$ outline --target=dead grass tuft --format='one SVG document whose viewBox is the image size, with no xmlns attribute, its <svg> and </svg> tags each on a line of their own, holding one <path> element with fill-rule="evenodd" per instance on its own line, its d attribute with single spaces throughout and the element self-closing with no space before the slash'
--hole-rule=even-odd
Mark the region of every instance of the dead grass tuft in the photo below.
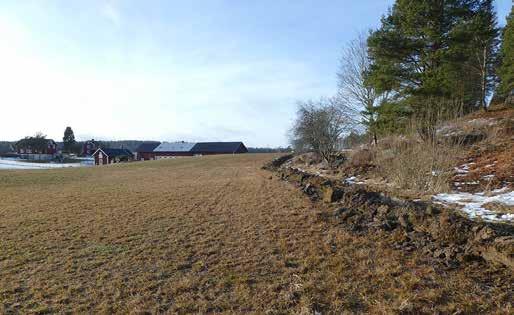
<svg viewBox="0 0 514 315">
<path fill-rule="evenodd" d="M 378 167 L 379 174 L 396 187 L 400 189 L 407 189 L 422 193 L 426 193 L 433 194 L 442 192 L 446 192 L 450 190 L 450 180 L 453 175 L 453 168 L 460 153 L 460 148 L 447 144 L 439 143 L 431 144 L 423 142 L 409 141 L 400 138 L 397 142 L 389 141 L 386 148 L 379 147 L 377 150 L 375 162 Z"/>
</svg>

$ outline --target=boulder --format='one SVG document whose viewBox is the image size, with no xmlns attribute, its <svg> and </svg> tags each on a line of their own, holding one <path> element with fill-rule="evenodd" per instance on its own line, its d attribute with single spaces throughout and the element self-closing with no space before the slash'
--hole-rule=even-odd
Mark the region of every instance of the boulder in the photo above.
<svg viewBox="0 0 514 315">
<path fill-rule="evenodd" d="M 323 185 L 321 188 L 322 194 L 322 198 L 323 202 L 328 203 L 332 203 L 340 200 L 343 196 L 343 191 L 340 189 L 336 188 L 331 185 Z"/>
<path fill-rule="evenodd" d="M 315 187 L 309 183 L 307 183 L 302 189 L 302 190 L 305 194 L 309 196 L 313 196 L 316 192 Z"/>
<path fill-rule="evenodd" d="M 408 232 L 412 231 L 412 224 L 409 220 L 409 216 L 407 214 L 403 214 L 399 216 L 398 221 L 401 226 Z"/>
</svg>

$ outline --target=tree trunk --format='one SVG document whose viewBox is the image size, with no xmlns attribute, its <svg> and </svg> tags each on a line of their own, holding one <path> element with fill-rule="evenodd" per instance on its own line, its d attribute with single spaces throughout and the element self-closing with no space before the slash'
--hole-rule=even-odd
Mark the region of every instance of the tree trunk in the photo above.
<svg viewBox="0 0 514 315">
<path fill-rule="evenodd" d="M 481 91 L 481 96 L 480 103 L 481 101 L 481 106 L 486 112 L 488 111 L 486 102 L 485 98 L 486 98 L 487 78 L 487 47 L 484 47 L 483 54 L 482 66 Z"/>
</svg>

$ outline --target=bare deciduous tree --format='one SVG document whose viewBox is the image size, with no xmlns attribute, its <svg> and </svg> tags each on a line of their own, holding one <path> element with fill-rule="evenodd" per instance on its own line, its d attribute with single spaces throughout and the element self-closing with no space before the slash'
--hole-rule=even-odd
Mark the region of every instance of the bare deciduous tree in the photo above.
<svg viewBox="0 0 514 315">
<path fill-rule="evenodd" d="M 292 130 L 292 141 L 294 148 L 301 151 L 312 150 L 320 155 L 327 163 L 331 163 L 335 152 L 337 151 L 342 135 L 352 129 L 352 124 L 347 115 L 341 109 L 336 98 L 322 99 L 318 102 L 313 101 L 299 102 L 296 120 Z"/>
<path fill-rule="evenodd" d="M 348 43 L 347 47 L 344 49 L 338 73 L 339 85 L 339 91 L 338 96 L 340 99 L 340 105 L 345 112 L 349 113 L 364 125 L 372 136 L 375 143 L 377 142 L 377 132 L 376 119 L 377 115 L 376 108 L 389 96 L 385 93 L 379 93 L 372 87 L 366 83 L 366 74 L 370 71 L 371 63 L 368 54 L 368 48 L 366 38 L 362 33 L 354 40 Z"/>
</svg>

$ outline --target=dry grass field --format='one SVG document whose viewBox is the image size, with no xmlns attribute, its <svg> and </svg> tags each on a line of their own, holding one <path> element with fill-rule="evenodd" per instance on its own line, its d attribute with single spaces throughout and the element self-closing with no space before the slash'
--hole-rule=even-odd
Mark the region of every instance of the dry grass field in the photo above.
<svg viewBox="0 0 514 315">
<path fill-rule="evenodd" d="M 295 313 L 437 313 L 510 313 L 511 309 L 513 275 L 509 271 L 472 262 L 457 269 L 448 269 L 433 263 L 421 253 L 394 250 L 391 245 L 394 235 L 355 235 L 320 219 L 320 211 L 300 192 L 289 184 L 270 177 L 270 173 L 259 169 L 272 155 L 217 156 L 136 163 L 93 168 L 32 171 L 0 171 L 0 313 L 263 313 L 272 314 Z"/>
</svg>

